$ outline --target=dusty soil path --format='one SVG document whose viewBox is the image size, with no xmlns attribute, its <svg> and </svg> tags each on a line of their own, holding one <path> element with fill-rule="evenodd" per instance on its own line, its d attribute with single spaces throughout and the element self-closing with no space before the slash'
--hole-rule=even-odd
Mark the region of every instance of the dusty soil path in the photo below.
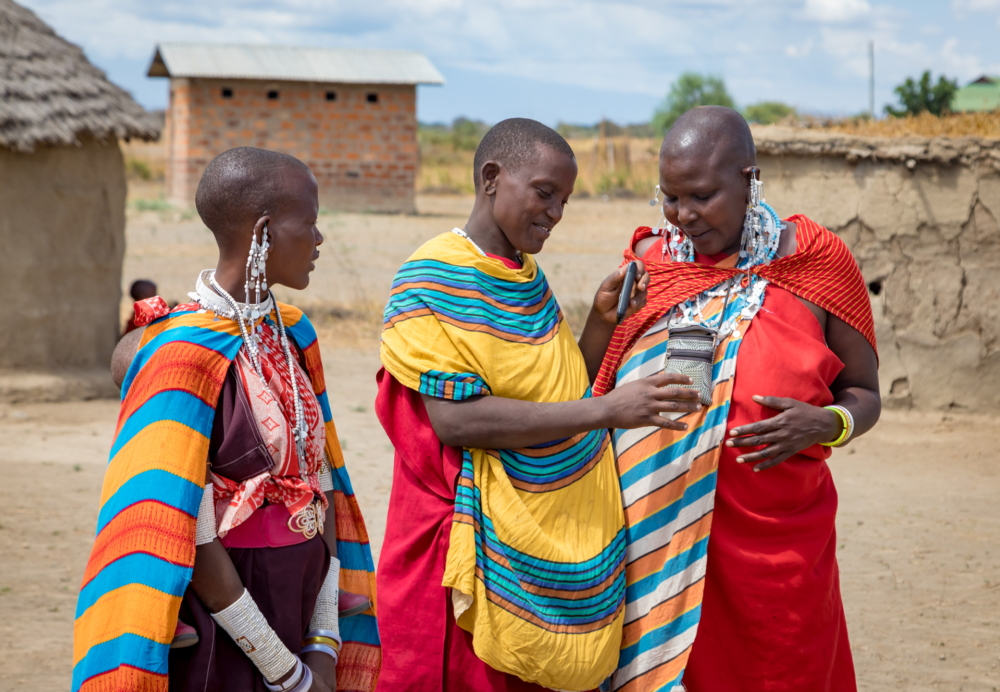
<svg viewBox="0 0 1000 692">
<path fill-rule="evenodd" d="M 861 690 L 972 690 L 985 692 L 1000 689 L 1000 501 L 1000 419 L 888 413 L 874 431 L 834 456 L 832 464 L 840 492 L 839 541 L 843 591 Z M 76 597 L 93 537 L 102 478 L 118 411 L 116 401 L 0 406 L 0 669 L 0 690 L 68 690 L 72 656 L 72 626 Z M 315 310 L 320 326 L 331 403 L 357 496 L 367 521 L 376 558 L 382 542 L 392 470 L 392 450 L 373 412 L 377 367 L 378 310 L 397 266 L 424 240 L 464 222 L 472 202 L 467 197 L 421 197 L 418 216 L 328 214 L 319 222 L 326 239 L 312 287 L 290 299 Z M 624 245 L 636 225 L 654 223 L 656 215 L 644 201 L 574 200 L 540 260 L 566 312 L 590 300 L 599 280 L 618 265 Z M 198 269 L 215 265 L 214 241 L 195 216 L 169 212 L 130 212 L 124 281 L 152 277 L 169 300 L 184 300 Z M 332 311 L 350 318 L 321 320 Z"/>
<path fill-rule="evenodd" d="M 841 498 L 838 532 L 843 591 L 861 690 L 993 690 L 1000 687 L 1000 476 L 995 443 L 1000 435 L 1000 421 L 968 417 L 889 413 L 872 433 L 835 455 L 832 462 Z M 67 690 L 71 667 L 73 610 L 96 521 L 99 489 L 117 413 L 115 402 L 46 404 L 0 409 L 0 435 L 4 441 L 0 462 L 0 630 L 0 690 Z M 373 349 L 341 348 L 324 350 L 332 406 L 352 478 L 377 553 L 381 545 L 392 470 L 392 450 L 372 411 L 378 355 Z"/>
</svg>

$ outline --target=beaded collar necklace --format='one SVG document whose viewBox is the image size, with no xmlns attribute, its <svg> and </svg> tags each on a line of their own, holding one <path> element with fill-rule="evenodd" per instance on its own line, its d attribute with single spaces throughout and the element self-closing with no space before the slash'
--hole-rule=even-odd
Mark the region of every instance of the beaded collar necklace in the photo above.
<svg viewBox="0 0 1000 692">
<path fill-rule="evenodd" d="M 772 207 L 764 201 L 760 181 L 752 177 L 750 187 L 750 197 L 743 225 L 739 255 L 736 268 L 745 272 L 744 278 L 736 277 L 702 293 L 675 307 L 668 315 L 669 326 L 673 328 L 697 325 L 707 326 L 703 311 L 713 298 L 725 296 L 726 300 L 716 328 L 720 340 L 733 333 L 739 338 L 737 327 L 740 321 L 751 319 L 761 307 L 767 281 L 749 270 L 754 266 L 770 264 L 775 256 L 782 232 L 787 227 Z M 652 234 L 663 236 L 663 261 L 694 262 L 695 254 L 693 243 L 663 216 Z M 726 309 L 730 304 L 734 308 L 727 320 Z M 658 199 L 659 191 L 658 185 L 651 205 Z"/>
</svg>

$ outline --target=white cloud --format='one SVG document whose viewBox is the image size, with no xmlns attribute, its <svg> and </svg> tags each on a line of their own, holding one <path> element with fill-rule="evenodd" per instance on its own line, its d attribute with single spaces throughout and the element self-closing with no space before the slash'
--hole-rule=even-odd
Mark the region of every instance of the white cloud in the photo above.
<svg viewBox="0 0 1000 692">
<path fill-rule="evenodd" d="M 941 52 L 941 71 L 951 78 L 958 77 L 962 80 L 975 78 L 981 76 L 985 70 L 979 57 L 975 55 L 961 53 L 956 50 L 961 42 L 956 38 L 949 38 L 944 42 Z"/>
<path fill-rule="evenodd" d="M 850 21 L 867 16 L 871 11 L 871 7 L 867 0 L 806 0 L 804 14 L 806 18 L 822 22 L 829 22 L 833 23 Z"/>
<path fill-rule="evenodd" d="M 952 5 L 952 9 L 958 11 L 985 11 L 1000 10 L 1000 0 L 953 0 Z"/>
<path fill-rule="evenodd" d="M 959 19 L 964 19 L 969 12 L 991 12 L 1000 11 L 1000 0 L 953 0 L 951 6 L 954 13 Z M 997 21 L 1000 25 L 1000 16 L 998 16 Z"/>
<path fill-rule="evenodd" d="M 562 95 L 575 93 L 596 111 L 615 112 L 617 102 L 650 104 L 662 98 L 677 75 L 685 71 L 720 74 L 740 104 L 779 99 L 813 111 L 853 113 L 867 104 L 867 41 L 875 39 L 877 88 L 887 102 L 893 85 L 928 68 L 964 79 L 976 70 L 999 72 L 1000 47 L 990 12 L 1000 6 L 1000 0 L 880 0 L 509 0 L 499 4 L 471 0 L 213 0 L 155 0 L 18 0 L 35 10 L 64 37 L 79 44 L 124 87 L 149 94 L 143 103 L 161 105 L 167 90 L 143 76 L 157 41 L 192 41 L 412 49 L 424 52 L 453 82 L 443 89 L 425 89 L 426 103 L 449 103 L 453 115 L 491 112 L 480 108 L 484 92 L 501 82 L 517 93 L 521 79 L 541 86 L 532 105 L 556 118 L 574 119 L 576 111 L 545 91 L 552 84 Z M 955 18 L 958 11 L 981 13 L 964 22 Z M 435 111 L 434 118 L 448 118 L 448 112 Z M 649 115 L 643 111 L 632 116 L 637 121 Z"/>
<path fill-rule="evenodd" d="M 808 40 L 801 43 L 790 43 L 785 48 L 785 53 L 788 57 L 795 58 L 799 58 L 808 56 L 812 53 L 813 45 L 813 40 Z"/>
</svg>

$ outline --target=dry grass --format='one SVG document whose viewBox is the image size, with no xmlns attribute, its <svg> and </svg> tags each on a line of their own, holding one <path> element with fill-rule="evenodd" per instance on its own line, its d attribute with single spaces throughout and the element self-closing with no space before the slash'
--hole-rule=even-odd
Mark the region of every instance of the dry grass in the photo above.
<svg viewBox="0 0 1000 692">
<path fill-rule="evenodd" d="M 120 146 L 125 162 L 127 175 L 130 181 L 163 181 L 165 176 L 166 158 L 166 151 L 163 137 L 157 142 L 144 142 L 139 140 L 121 141 Z"/>
<path fill-rule="evenodd" d="M 1000 111 L 956 114 L 939 117 L 926 112 L 919 115 L 900 118 L 887 118 L 873 121 L 865 119 L 846 120 L 827 124 L 822 128 L 832 131 L 862 136 L 897 137 L 915 136 L 926 137 L 946 136 L 950 137 L 967 136 L 976 136 L 990 138 L 1000 138 Z"/>
<path fill-rule="evenodd" d="M 651 196 L 658 177 L 658 139 L 620 137 L 573 139 L 569 142 L 577 156 L 579 172 L 575 190 L 575 197 L 604 196 L 623 198 Z M 421 163 L 417 180 L 417 190 L 424 193 L 470 194 L 474 193 L 472 178 L 474 151 L 456 148 L 448 144 L 425 144 L 421 145 Z"/>
</svg>

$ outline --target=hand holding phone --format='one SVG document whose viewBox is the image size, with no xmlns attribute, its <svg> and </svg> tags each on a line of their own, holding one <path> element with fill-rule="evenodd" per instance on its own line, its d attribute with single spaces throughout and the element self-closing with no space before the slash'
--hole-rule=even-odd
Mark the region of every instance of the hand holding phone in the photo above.
<svg viewBox="0 0 1000 692">
<path fill-rule="evenodd" d="M 617 311 L 617 324 L 621 324 L 627 313 L 632 296 L 632 292 L 638 269 L 636 261 L 631 261 L 627 267 L 618 302 Z"/>
</svg>

